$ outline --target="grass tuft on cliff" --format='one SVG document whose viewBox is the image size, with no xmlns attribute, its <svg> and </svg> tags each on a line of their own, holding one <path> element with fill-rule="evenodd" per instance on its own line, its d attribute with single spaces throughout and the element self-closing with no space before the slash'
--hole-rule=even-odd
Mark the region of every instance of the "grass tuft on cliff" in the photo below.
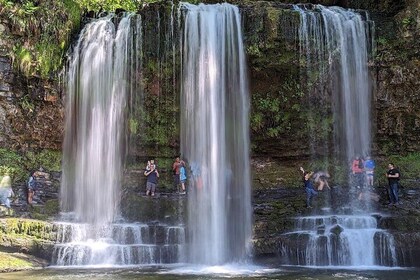
<svg viewBox="0 0 420 280">
<path fill-rule="evenodd" d="M 10 55 L 14 65 L 25 77 L 34 76 L 45 78 L 53 77 L 56 72 L 61 70 L 63 58 L 71 39 L 72 34 L 78 30 L 80 26 L 81 14 L 80 6 L 75 2 L 70 0 L 58 1 L 49 0 L 41 1 L 29 1 L 31 0 L 20 1 L 0 0 L 0 16 L 2 23 L 6 25 L 12 37 L 10 38 L 13 45 L 10 50 Z"/>
</svg>

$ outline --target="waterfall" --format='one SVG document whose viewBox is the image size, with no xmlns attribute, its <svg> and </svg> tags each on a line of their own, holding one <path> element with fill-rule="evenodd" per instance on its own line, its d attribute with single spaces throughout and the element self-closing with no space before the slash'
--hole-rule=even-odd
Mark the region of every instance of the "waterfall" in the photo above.
<svg viewBox="0 0 420 280">
<path fill-rule="evenodd" d="M 305 67 L 304 75 L 310 98 L 324 96 L 320 106 L 332 108 L 333 118 L 335 152 L 340 158 L 344 158 L 346 166 L 354 156 L 366 156 L 371 154 L 371 87 L 368 68 L 368 56 L 370 49 L 371 24 L 367 17 L 358 12 L 335 7 L 324 7 L 320 5 L 309 6 L 293 6 L 300 16 L 298 32 L 301 59 L 300 63 Z M 360 211 L 361 205 L 370 210 L 369 202 L 358 202 L 356 192 L 349 188 L 345 196 L 349 201 L 353 215 L 341 215 L 309 216 L 297 218 L 295 231 L 283 234 L 281 238 L 281 250 L 282 262 L 286 264 L 321 266 L 397 266 L 395 247 L 392 235 L 378 228 L 376 218 Z M 325 127 L 313 125 L 315 134 L 324 132 Z M 338 213 L 344 209 L 333 209 Z"/>
<path fill-rule="evenodd" d="M 250 249 L 251 225 L 251 204 L 249 150 L 249 127 L 248 123 L 249 97 L 246 73 L 246 64 L 242 39 L 241 22 L 238 8 L 229 4 L 205 5 L 201 4 L 197 6 L 183 3 L 181 7 L 181 14 L 184 25 L 181 41 L 182 64 L 181 107 L 181 154 L 189 163 L 191 170 L 190 191 L 188 201 L 189 251 L 189 262 L 213 265 L 234 261 L 240 261 L 245 259 Z"/>
<path fill-rule="evenodd" d="M 53 251 L 52 264 L 60 266 L 111 265 L 130 265 L 172 263 L 182 261 L 185 249 L 185 231 L 184 226 L 160 224 L 114 223 L 119 215 L 120 191 L 125 141 L 131 141 L 127 137 L 126 125 L 132 133 L 135 128 L 138 116 L 134 109 L 142 103 L 143 88 L 142 81 L 137 78 L 143 74 L 142 45 L 142 17 L 128 14 L 120 18 L 111 15 L 93 21 L 84 27 L 69 62 L 66 102 L 66 128 L 63 156 L 63 177 L 61 189 L 61 206 L 63 211 L 70 214 L 66 221 L 57 223 L 58 232 L 57 241 Z M 127 107 L 128 102 L 133 105 Z"/>
<path fill-rule="evenodd" d="M 163 224 L 152 224 L 154 225 L 131 223 L 133 224 L 106 224 L 92 228 L 91 224 L 81 224 L 61 222 L 57 224 L 58 230 L 58 238 L 59 244 L 54 246 L 52 264 L 60 266 L 107 265 L 125 265 L 158 264 L 173 263 L 181 261 L 184 253 L 185 241 L 185 228 L 177 226 L 170 226 Z"/>
<path fill-rule="evenodd" d="M 347 159 L 348 163 L 355 155 L 364 156 L 371 154 L 371 87 L 368 68 L 368 53 L 370 49 L 370 43 L 374 39 L 369 39 L 371 22 L 359 13 L 338 7 L 324 7 L 320 5 L 315 5 L 312 10 L 295 6 L 295 8 L 300 14 L 299 38 L 301 55 L 305 60 L 307 71 L 307 83 L 309 87 L 318 87 L 316 91 L 323 91 L 327 95 L 331 94 L 334 118 L 335 144 L 335 150 L 337 154 Z M 313 133 L 320 133 L 318 126 Z"/>
<path fill-rule="evenodd" d="M 123 157 L 122 153 L 124 134 L 124 125 L 121 121 L 124 117 L 124 109 L 126 105 L 128 48 L 128 39 L 130 28 L 131 17 L 123 17 L 116 31 L 111 16 L 89 24 L 83 29 L 70 61 L 68 73 L 68 80 L 66 100 L 66 115 L 65 134 L 63 154 L 63 178 L 61 188 L 61 208 L 67 212 L 73 212 L 76 221 L 100 224 L 112 222 L 115 218 L 118 212 Z"/>
<path fill-rule="evenodd" d="M 358 216 L 335 215 L 331 216 L 312 216 L 296 218 L 296 230 L 282 235 L 280 253 L 283 263 L 290 264 L 317 266 L 372 266 L 379 265 L 396 266 L 397 264 L 394 242 L 392 235 L 387 233 L 382 230 L 377 228 L 377 221 L 375 217 L 369 216 Z"/>
</svg>

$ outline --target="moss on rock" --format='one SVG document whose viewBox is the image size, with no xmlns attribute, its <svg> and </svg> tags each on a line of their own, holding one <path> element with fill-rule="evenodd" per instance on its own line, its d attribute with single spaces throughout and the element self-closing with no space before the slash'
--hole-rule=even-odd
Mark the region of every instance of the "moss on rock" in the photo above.
<svg viewBox="0 0 420 280">
<path fill-rule="evenodd" d="M 5 272 L 19 270 L 32 269 L 34 266 L 34 264 L 23 257 L 25 255 L 19 254 L 11 254 L 0 252 L 0 272 Z"/>
</svg>

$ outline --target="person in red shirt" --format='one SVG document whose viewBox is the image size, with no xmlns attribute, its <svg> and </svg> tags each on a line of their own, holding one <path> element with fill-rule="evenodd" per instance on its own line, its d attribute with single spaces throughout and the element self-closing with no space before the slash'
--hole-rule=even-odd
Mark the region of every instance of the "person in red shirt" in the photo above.
<svg viewBox="0 0 420 280">
<path fill-rule="evenodd" d="M 355 185 L 359 187 L 363 187 L 364 185 L 364 164 L 363 159 L 358 156 L 356 156 L 352 163 L 352 172 L 354 180 L 353 181 Z"/>
</svg>

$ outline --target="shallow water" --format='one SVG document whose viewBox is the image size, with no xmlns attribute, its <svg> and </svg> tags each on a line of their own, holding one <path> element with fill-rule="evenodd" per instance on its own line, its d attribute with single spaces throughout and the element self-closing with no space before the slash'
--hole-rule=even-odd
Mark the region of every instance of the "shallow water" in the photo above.
<svg viewBox="0 0 420 280">
<path fill-rule="evenodd" d="M 374 268 L 346 269 L 294 267 L 287 267 L 273 268 L 253 266 L 241 267 L 234 266 L 204 267 L 187 267 L 167 266 L 165 267 L 148 267 L 96 268 L 48 268 L 40 270 L 9 273 L 0 274 L 0 279 L 11 280 L 19 279 L 32 280 L 57 280 L 80 279 L 98 280 L 121 279 L 167 280 L 190 279 L 204 280 L 209 279 L 247 279 L 251 280 L 256 279 L 303 280 L 317 279 L 322 280 L 338 279 L 371 280 L 390 280 L 394 279 L 415 280 L 420 279 L 420 269 L 388 269 L 378 270 Z"/>
</svg>

